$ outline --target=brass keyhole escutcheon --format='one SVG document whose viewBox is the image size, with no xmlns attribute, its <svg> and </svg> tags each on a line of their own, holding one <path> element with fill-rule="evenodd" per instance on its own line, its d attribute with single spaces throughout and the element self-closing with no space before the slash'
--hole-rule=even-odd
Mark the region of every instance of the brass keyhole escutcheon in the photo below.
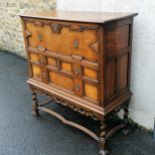
<svg viewBox="0 0 155 155">
<path fill-rule="evenodd" d="M 79 48 L 79 42 L 76 38 L 76 40 L 74 40 L 74 47 L 75 49 Z"/>
<path fill-rule="evenodd" d="M 39 33 L 38 36 L 38 40 L 41 41 L 42 41 L 43 37 L 42 34 Z"/>
</svg>

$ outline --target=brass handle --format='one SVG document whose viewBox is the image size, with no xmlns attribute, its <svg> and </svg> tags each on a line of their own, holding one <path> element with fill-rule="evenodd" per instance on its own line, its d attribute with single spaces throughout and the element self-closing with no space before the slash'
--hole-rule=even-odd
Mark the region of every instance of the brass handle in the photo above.
<svg viewBox="0 0 155 155">
<path fill-rule="evenodd" d="M 41 52 L 44 52 L 48 49 L 41 46 L 38 46 L 38 50 Z"/>
<path fill-rule="evenodd" d="M 80 91 L 80 84 L 75 84 L 75 91 Z"/>
<path fill-rule="evenodd" d="M 81 71 L 80 68 L 75 68 L 75 74 L 78 75 L 82 72 Z"/>
<path fill-rule="evenodd" d="M 42 34 L 39 33 L 38 36 L 38 40 L 41 41 L 42 41 L 43 37 Z"/>
</svg>

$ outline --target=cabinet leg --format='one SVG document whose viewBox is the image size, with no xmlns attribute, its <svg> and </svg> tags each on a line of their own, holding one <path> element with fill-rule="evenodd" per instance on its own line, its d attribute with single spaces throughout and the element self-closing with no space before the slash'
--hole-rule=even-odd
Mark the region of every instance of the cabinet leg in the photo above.
<svg viewBox="0 0 155 155">
<path fill-rule="evenodd" d="M 126 135 L 130 134 L 129 133 L 128 122 L 128 115 L 129 111 L 128 113 L 128 107 L 124 108 L 124 119 L 123 119 L 126 126 L 125 127 L 123 130 L 123 134 Z"/>
<path fill-rule="evenodd" d="M 107 130 L 106 132 L 107 129 L 106 122 L 101 122 L 100 131 L 100 137 L 98 142 L 100 150 L 99 153 L 99 155 L 107 155 L 108 153 L 108 151 L 106 149 L 106 134 Z"/>
<path fill-rule="evenodd" d="M 32 115 L 37 117 L 38 115 L 39 117 L 39 112 L 38 107 L 39 105 L 38 104 L 37 95 L 34 91 L 32 94 L 33 105 L 32 103 Z"/>
</svg>

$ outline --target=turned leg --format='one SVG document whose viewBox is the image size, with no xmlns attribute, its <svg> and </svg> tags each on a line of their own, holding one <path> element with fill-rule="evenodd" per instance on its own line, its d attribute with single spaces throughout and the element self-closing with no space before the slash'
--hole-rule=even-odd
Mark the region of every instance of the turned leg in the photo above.
<svg viewBox="0 0 155 155">
<path fill-rule="evenodd" d="M 101 155 L 107 155 L 108 153 L 108 151 L 106 149 L 106 136 L 107 130 L 106 132 L 107 129 L 106 122 L 101 122 L 100 131 L 100 135 L 98 143 L 99 145 L 100 150 L 99 153 Z"/>
<path fill-rule="evenodd" d="M 40 105 L 38 105 L 37 95 L 34 91 L 32 94 L 33 105 L 32 103 L 32 115 L 35 116 L 39 116 L 39 110 L 36 108 Z"/>
<path fill-rule="evenodd" d="M 128 122 L 128 115 L 129 111 L 128 113 L 128 107 L 127 107 L 125 108 L 124 109 L 124 115 L 123 116 L 125 124 L 129 123 Z"/>
<path fill-rule="evenodd" d="M 128 135 L 129 131 L 128 124 L 128 115 L 129 111 L 128 113 L 128 107 L 125 107 L 124 109 L 124 113 L 123 117 L 124 119 L 123 120 L 126 126 L 125 127 L 123 130 L 124 135 Z"/>
</svg>

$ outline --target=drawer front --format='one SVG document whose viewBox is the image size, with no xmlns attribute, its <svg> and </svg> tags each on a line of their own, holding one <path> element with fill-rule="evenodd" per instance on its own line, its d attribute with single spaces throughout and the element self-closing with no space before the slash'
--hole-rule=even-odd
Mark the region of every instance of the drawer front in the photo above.
<svg viewBox="0 0 155 155">
<path fill-rule="evenodd" d="M 59 23 L 43 21 L 27 21 L 26 24 L 26 29 L 25 33 L 26 33 L 31 36 L 27 38 L 28 43 L 30 47 L 34 48 L 38 48 L 39 45 L 48 49 L 48 51 L 65 55 L 69 55 L 68 56 L 73 54 L 82 56 L 85 59 L 91 61 L 97 61 L 98 44 L 97 43 L 97 34 L 96 28 L 97 30 L 98 26 L 94 24 L 75 24 Z"/>
<path fill-rule="evenodd" d="M 51 86 L 55 86 L 63 90 L 78 96 L 95 103 L 98 104 L 99 102 L 99 88 L 98 83 L 99 85 L 99 80 L 98 64 L 96 63 L 92 63 L 85 61 L 83 61 L 81 57 L 77 56 L 72 56 L 72 58 L 70 59 L 63 58 L 59 57 L 55 57 L 31 52 L 29 54 L 30 58 L 29 62 L 31 73 L 31 77 L 37 80 L 50 84 Z"/>
<path fill-rule="evenodd" d="M 75 95 L 81 97 L 94 103 L 99 104 L 99 64 L 98 60 L 99 52 L 99 48 L 97 35 L 98 31 L 98 26 L 94 24 L 73 24 L 71 25 L 66 23 L 56 24 L 51 22 L 25 21 L 25 39 L 27 43 L 28 54 L 29 60 L 31 77 L 63 90 Z"/>
</svg>

